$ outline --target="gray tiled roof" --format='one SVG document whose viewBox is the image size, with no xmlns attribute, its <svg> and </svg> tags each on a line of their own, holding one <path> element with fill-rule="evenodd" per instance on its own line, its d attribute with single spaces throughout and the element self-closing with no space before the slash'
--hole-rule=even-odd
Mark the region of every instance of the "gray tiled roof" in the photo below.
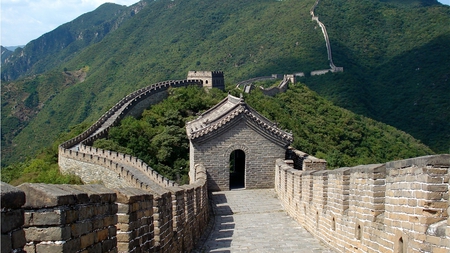
<svg viewBox="0 0 450 253">
<path fill-rule="evenodd" d="M 248 120 L 261 131 L 278 139 L 283 142 L 292 142 L 293 140 L 292 134 L 278 128 L 275 123 L 272 122 L 260 114 L 244 102 L 244 99 L 228 95 L 225 99 L 207 111 L 202 114 L 196 119 L 190 122 L 188 122 L 186 127 L 188 138 L 192 140 L 209 135 L 214 135 L 222 128 L 231 123 L 244 117 Z"/>
</svg>

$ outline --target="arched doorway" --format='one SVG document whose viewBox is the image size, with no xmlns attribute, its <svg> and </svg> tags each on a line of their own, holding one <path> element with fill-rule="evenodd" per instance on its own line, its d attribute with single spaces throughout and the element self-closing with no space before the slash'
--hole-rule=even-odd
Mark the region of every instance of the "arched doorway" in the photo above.
<svg viewBox="0 0 450 253">
<path fill-rule="evenodd" d="M 245 188 L 245 152 L 241 150 L 234 150 L 230 155 L 229 163 L 230 173 L 230 189 L 243 188 Z"/>
</svg>

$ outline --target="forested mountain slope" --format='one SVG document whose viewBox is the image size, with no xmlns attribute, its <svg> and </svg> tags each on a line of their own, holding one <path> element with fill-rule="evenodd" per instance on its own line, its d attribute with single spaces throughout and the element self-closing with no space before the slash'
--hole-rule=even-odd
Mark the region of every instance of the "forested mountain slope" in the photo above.
<svg viewBox="0 0 450 253">
<path fill-rule="evenodd" d="M 13 54 L 13 52 L 2 46 L 1 47 L 1 60 L 3 64 L 3 60 L 8 57 L 12 54 Z"/>
<path fill-rule="evenodd" d="M 20 123 L 23 129 L 14 133 L 2 131 L 2 164 L 19 160 L 51 142 L 62 132 L 83 121 L 92 122 L 122 97 L 136 89 L 167 79 L 184 79 L 188 70 L 223 70 L 229 87 L 235 82 L 253 77 L 281 73 L 307 72 L 328 67 L 325 43 L 320 28 L 311 19 L 309 11 L 315 0 L 262 1 L 250 0 L 209 1 L 199 0 L 179 1 L 161 0 L 141 2 L 143 8 L 100 41 L 65 57 L 52 71 L 38 77 L 3 84 L 22 94 L 19 102 L 3 99 L 9 95 L 2 90 L 2 112 L 2 129 L 15 129 Z M 426 7 L 416 1 L 404 4 L 364 0 L 360 1 L 321 0 L 315 12 L 327 27 L 331 42 L 335 64 L 344 67 L 344 73 L 331 74 L 304 78 L 300 81 L 343 107 L 393 125 L 404 124 L 402 130 L 413 133 L 416 138 L 422 132 L 434 139 L 422 139 L 436 150 L 448 144 L 450 127 L 437 131 L 420 124 L 410 124 L 411 113 L 418 117 L 427 116 L 427 122 L 436 122 L 447 117 L 449 101 L 444 98 L 448 88 L 448 61 L 449 47 L 441 48 L 448 40 L 450 18 L 449 7 L 431 2 Z M 403 105 L 409 109 L 405 96 L 409 98 L 411 93 L 429 96 L 440 102 L 429 107 L 422 106 L 422 112 L 379 108 L 389 105 Z M 36 108 L 36 113 L 23 121 L 12 113 L 14 102 L 21 103 L 28 99 Z M 419 89 L 414 74 L 418 67 L 425 73 L 419 77 L 438 88 Z M 421 58 L 413 58 L 427 66 L 411 66 L 411 52 L 420 52 Z M 70 82 L 66 81 L 68 76 L 77 76 Z M 38 101 L 28 98 L 31 96 L 39 97 Z M 55 79 L 55 84 L 44 80 Z M 433 47 L 437 47 L 441 50 L 435 53 Z M 38 90 L 45 90 L 46 97 Z M 399 70 L 395 65 L 403 66 Z"/>
<path fill-rule="evenodd" d="M 110 3 L 105 3 L 93 11 L 82 15 L 72 21 L 62 25 L 50 32 L 45 34 L 29 43 L 24 47 L 17 50 L 12 54 L 5 58 L 2 57 L 2 63 L 1 76 L 2 81 L 14 80 L 20 77 L 39 74 L 59 66 L 75 56 L 86 47 L 100 41 L 107 35 L 118 28 L 124 21 L 129 19 L 143 8 L 143 4 L 138 4 L 128 7 Z"/>
<path fill-rule="evenodd" d="M 326 24 L 333 49 L 336 65 L 345 66 L 345 73 L 338 75 L 328 75 L 304 80 L 308 86 L 338 105 L 394 126 L 411 134 L 439 152 L 449 152 L 450 146 L 450 7 L 438 4 L 433 1 L 389 1 L 383 2 L 368 0 L 356 1 L 330 0 L 322 0 L 316 10 L 322 22 Z"/>
</svg>

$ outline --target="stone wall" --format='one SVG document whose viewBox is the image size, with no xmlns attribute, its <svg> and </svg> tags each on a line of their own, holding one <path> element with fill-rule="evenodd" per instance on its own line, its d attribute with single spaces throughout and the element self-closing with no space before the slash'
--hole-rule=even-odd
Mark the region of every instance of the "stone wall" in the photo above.
<svg viewBox="0 0 450 253">
<path fill-rule="evenodd" d="M 0 181 L 1 191 L 1 253 L 14 252 L 18 252 L 16 253 L 24 252 L 23 249 L 26 243 L 25 234 L 23 227 L 25 221 L 24 218 L 24 211 L 21 207 L 25 204 L 25 193 L 22 191 L 14 187 Z"/>
<path fill-rule="evenodd" d="M 212 88 L 217 88 L 222 90 L 226 90 L 225 89 L 224 75 L 222 71 L 189 71 L 188 73 L 187 80 L 201 80 L 203 84 L 203 87 Z"/>
<path fill-rule="evenodd" d="M 137 158 L 126 155 L 99 149 L 94 149 L 90 146 L 98 139 L 107 137 L 110 127 L 114 126 L 127 116 L 139 116 L 145 108 L 162 100 L 167 96 L 167 90 L 171 87 L 183 87 L 191 85 L 199 85 L 203 82 L 199 80 L 176 80 L 158 83 L 138 90 L 126 96 L 109 110 L 96 122 L 84 132 L 78 136 L 64 143 L 59 146 L 59 166 L 62 173 L 69 173 L 77 175 L 86 183 L 97 182 L 101 182 L 110 187 L 121 185 L 149 189 L 158 192 L 164 191 L 163 187 L 168 187 L 176 185 L 176 183 L 164 178 L 146 164 Z"/>
<path fill-rule="evenodd" d="M 274 188 L 274 170 L 275 160 L 281 158 L 285 158 L 285 148 L 277 145 L 270 141 L 265 137 L 259 134 L 249 126 L 243 118 L 237 124 L 215 139 L 204 143 L 191 143 L 190 152 L 190 160 L 195 162 L 195 164 L 202 164 L 207 168 L 208 176 L 208 190 L 230 190 L 230 178 L 229 168 L 230 154 L 235 150 L 242 150 L 245 154 L 245 189 L 264 188 Z M 190 171 L 196 171 L 192 167 Z"/>
<path fill-rule="evenodd" d="M 282 160 L 277 160 L 276 169 L 275 188 L 287 212 L 312 234 L 327 244 L 337 252 L 450 252 L 449 197 L 449 177 L 450 155 L 436 155 L 416 158 L 382 164 L 367 165 L 348 168 L 342 168 L 330 171 L 298 170 L 294 169 Z"/>
<path fill-rule="evenodd" d="M 198 181 L 190 185 L 169 188 L 162 194 L 154 193 L 136 188 L 125 187 L 110 189 L 100 185 L 69 185 L 23 184 L 15 188 L 2 182 L 2 235 L 1 240 L 2 252 L 43 252 L 47 253 L 60 252 L 188 252 L 193 249 L 207 225 L 209 217 L 208 197 L 205 178 L 200 176 L 205 172 L 199 171 Z"/>
</svg>

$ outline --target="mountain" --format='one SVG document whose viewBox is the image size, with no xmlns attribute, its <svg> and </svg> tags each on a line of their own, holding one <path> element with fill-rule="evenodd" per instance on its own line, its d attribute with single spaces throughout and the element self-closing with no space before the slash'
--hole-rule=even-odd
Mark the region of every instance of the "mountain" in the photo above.
<svg viewBox="0 0 450 253">
<path fill-rule="evenodd" d="M 1 46 L 1 61 L 3 64 L 4 59 L 8 57 L 12 54 L 13 54 L 13 51 L 12 51 L 5 47 Z"/>
<path fill-rule="evenodd" d="M 52 142 L 60 133 L 81 122 L 93 122 L 122 97 L 134 90 L 166 79 L 184 79 L 189 70 L 224 70 L 228 88 L 240 80 L 277 73 L 309 72 L 313 70 L 329 68 L 323 35 L 317 23 L 312 21 L 309 12 L 315 1 L 234 0 L 215 2 L 202 0 L 176 1 L 161 0 L 138 2 L 142 8 L 121 22 L 119 27 L 100 40 L 70 52 L 48 53 L 41 66 L 31 70 L 1 73 L 4 81 L 15 75 L 27 77 L 16 81 L 2 83 L 2 163 L 17 161 Z M 344 67 L 344 72 L 317 76 L 308 76 L 299 80 L 313 90 L 342 107 L 400 128 L 418 138 L 438 152 L 446 151 L 449 146 L 449 102 L 445 95 L 449 93 L 448 76 L 450 69 L 448 63 L 450 26 L 450 7 L 430 1 L 363 1 L 321 0 L 315 12 L 328 29 L 335 65 Z M 36 112 L 23 120 L 14 112 L 26 99 Z M 52 69 L 42 75 L 31 76 L 38 69 Z M 414 102 L 420 103 L 420 110 L 414 110 Z M 114 20 L 110 15 L 103 20 Z M 13 97 L 9 91 L 18 91 Z M 124 13 L 130 13 L 130 9 L 123 9 Z M 47 34 L 50 38 L 56 30 Z"/>
<path fill-rule="evenodd" d="M 450 142 L 450 76 L 450 26 L 441 24 L 450 24 L 450 8 L 430 1 L 420 2 L 426 7 L 416 7 L 419 1 L 411 1 L 412 5 L 396 4 L 403 1 L 390 1 L 386 3 L 374 1 L 341 1 L 323 1 L 317 8 L 321 20 L 326 24 L 333 24 L 327 28 L 333 46 L 335 63 L 340 66 L 345 66 L 345 73 L 338 75 L 331 75 L 305 80 L 306 85 L 340 106 L 388 124 L 411 134 L 439 152 L 450 152 Z"/>
<path fill-rule="evenodd" d="M 84 14 L 72 21 L 62 25 L 50 32 L 29 43 L 24 47 L 17 50 L 7 58 L 2 58 L 2 69 L 1 71 L 2 81 L 14 80 L 20 77 L 42 73 L 60 65 L 75 56 L 86 47 L 101 41 L 104 37 L 118 28 L 123 22 L 132 17 L 146 5 L 142 2 L 129 7 L 119 5 L 110 3 L 106 3 L 100 6 L 94 11 Z"/>
</svg>

